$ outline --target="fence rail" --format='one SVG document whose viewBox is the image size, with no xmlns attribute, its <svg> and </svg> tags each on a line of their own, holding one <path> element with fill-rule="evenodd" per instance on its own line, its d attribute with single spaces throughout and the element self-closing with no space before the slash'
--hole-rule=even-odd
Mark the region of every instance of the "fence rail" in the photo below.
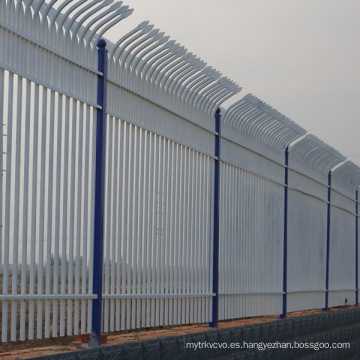
<svg viewBox="0 0 360 360">
<path fill-rule="evenodd" d="M 2 0 L 0 4 L 0 111 L 2 122 L 0 129 L 0 169 L 0 317 L 2 342 L 90 333 L 96 346 L 100 341 L 100 333 L 154 326 L 209 322 L 210 326 L 216 326 L 218 320 L 273 314 L 284 316 L 291 311 L 358 303 L 359 283 L 358 208 L 359 168 L 285 116 L 250 94 L 225 109 L 220 105 L 242 89 L 145 21 L 113 43 L 100 40 L 108 30 L 131 14 L 132 10 L 116 1 L 62 1 L 59 5 L 47 0 Z"/>
</svg>

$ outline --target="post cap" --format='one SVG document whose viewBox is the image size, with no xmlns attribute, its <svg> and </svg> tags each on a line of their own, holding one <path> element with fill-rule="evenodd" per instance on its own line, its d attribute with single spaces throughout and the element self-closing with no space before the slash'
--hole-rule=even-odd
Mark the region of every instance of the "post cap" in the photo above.
<svg viewBox="0 0 360 360">
<path fill-rule="evenodd" d="M 105 40 L 104 39 L 100 39 L 97 45 L 98 48 L 105 48 L 106 46 L 107 45 Z"/>
</svg>

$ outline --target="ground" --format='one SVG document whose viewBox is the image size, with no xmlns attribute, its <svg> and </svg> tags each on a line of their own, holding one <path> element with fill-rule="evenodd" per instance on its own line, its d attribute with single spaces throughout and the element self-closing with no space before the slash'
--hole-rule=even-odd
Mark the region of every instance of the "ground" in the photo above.
<svg viewBox="0 0 360 360">
<path fill-rule="evenodd" d="M 88 346 L 76 340 L 76 336 L 69 336 L 67 337 L 61 337 L 37 340 L 33 340 L 4 343 L 0 344 L 0 360 L 12 360 L 29 359 L 42 356 L 80 350 Z M 192 333 L 204 332 L 209 330 L 208 324 L 193 324 L 195 325 L 177 326 L 170 326 L 137 330 L 135 331 L 125 331 L 108 334 L 107 343 L 102 346 L 107 346 L 125 343 L 135 342 L 147 340 L 161 337 L 176 336 Z M 219 322 L 218 328 L 224 328 L 237 327 L 249 324 L 261 323 L 273 321 L 277 320 L 279 317 L 275 315 L 273 316 L 266 316 L 224 321 Z M 287 317 L 294 317 L 313 314 L 320 313 L 322 309 L 313 309 L 315 310 L 299 311 L 287 314 Z M 341 310 L 345 308 L 351 308 L 351 306 L 343 306 L 329 309 L 329 311 L 334 311 Z"/>
</svg>

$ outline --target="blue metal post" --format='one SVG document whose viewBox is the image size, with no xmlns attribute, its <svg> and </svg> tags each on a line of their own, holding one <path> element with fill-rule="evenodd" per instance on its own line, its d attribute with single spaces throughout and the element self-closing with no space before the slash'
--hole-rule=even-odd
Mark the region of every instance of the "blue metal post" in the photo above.
<svg viewBox="0 0 360 360">
<path fill-rule="evenodd" d="M 356 290 L 355 299 L 355 306 L 358 306 L 358 291 L 359 287 L 358 274 L 358 190 L 356 190 L 356 213 L 355 232 L 356 230 L 355 237 L 355 242 L 356 240 L 355 249 L 355 272 L 356 270 L 355 279 L 355 286 Z"/>
<path fill-rule="evenodd" d="M 95 176 L 95 190 L 94 233 L 93 277 L 93 293 L 97 295 L 97 299 L 94 300 L 92 306 L 92 332 L 89 338 L 89 346 L 101 346 L 102 301 L 103 275 L 103 242 L 104 220 L 104 195 L 105 173 L 105 150 L 106 128 L 106 104 L 107 82 L 107 53 L 105 40 L 100 39 L 98 45 L 98 69 L 102 74 L 98 75 L 97 94 L 97 104 L 102 108 L 97 110 L 96 133 L 96 153 Z"/>
<path fill-rule="evenodd" d="M 284 230 L 283 253 L 283 286 L 282 309 L 282 314 L 280 314 L 280 318 L 286 318 L 287 306 L 287 240 L 288 206 L 288 163 L 289 153 L 288 148 L 285 151 L 285 176 L 284 199 Z"/>
<path fill-rule="evenodd" d="M 332 176 L 331 170 L 328 175 L 328 197 L 327 218 L 327 235 L 326 256 L 326 274 L 325 295 L 325 307 L 321 310 L 326 311 L 328 310 L 328 301 L 329 281 L 329 265 L 330 245 L 330 221 L 331 201 L 331 174 Z"/>
<path fill-rule="evenodd" d="M 209 324 L 209 327 L 217 327 L 218 323 L 218 298 L 219 276 L 219 203 L 220 177 L 220 147 L 221 127 L 220 125 L 221 121 L 220 108 L 217 108 L 215 116 L 215 129 L 216 133 L 215 138 L 215 152 L 216 160 L 215 158 L 214 181 L 214 218 L 213 237 L 214 235 L 213 244 L 213 281 L 212 288 L 214 295 L 212 301 L 212 320 Z"/>
</svg>

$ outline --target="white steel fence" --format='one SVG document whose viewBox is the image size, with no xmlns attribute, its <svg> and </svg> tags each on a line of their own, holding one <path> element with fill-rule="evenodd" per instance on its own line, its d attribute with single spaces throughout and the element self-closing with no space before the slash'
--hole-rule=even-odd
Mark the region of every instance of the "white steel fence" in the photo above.
<svg viewBox="0 0 360 360">
<path fill-rule="evenodd" d="M 133 12 L 119 2 L 110 1 L 0 0 L 0 150 L 0 170 L 0 317 L 2 342 L 92 332 L 99 343 L 99 333 L 163 325 L 210 322 L 215 327 L 218 320 L 269 314 L 285 315 L 290 311 L 358 303 L 358 188 L 360 184 L 360 169 L 336 151 L 254 96 L 248 95 L 222 111 L 222 120 L 215 112 L 224 101 L 241 90 L 238 86 L 145 21 L 121 37 L 116 43 L 107 42 L 107 52 L 96 47 L 104 33 Z M 106 135 L 99 136 L 101 120 Z M 101 165 L 101 149 L 105 163 Z"/>
</svg>

